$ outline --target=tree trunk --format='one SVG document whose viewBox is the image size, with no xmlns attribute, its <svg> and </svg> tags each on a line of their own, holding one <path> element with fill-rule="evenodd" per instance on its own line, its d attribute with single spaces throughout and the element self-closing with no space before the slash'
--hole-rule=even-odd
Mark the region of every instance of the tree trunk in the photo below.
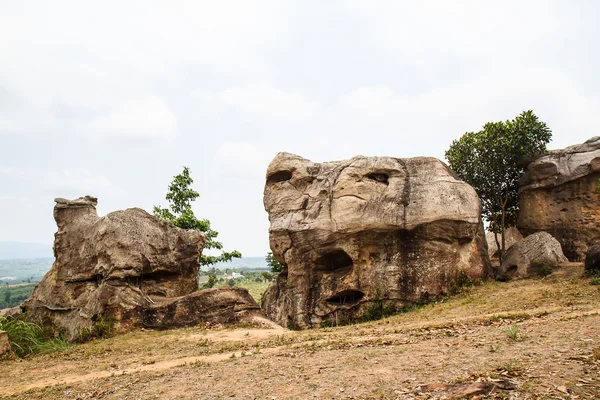
<svg viewBox="0 0 600 400">
<path fill-rule="evenodd" d="M 500 257 L 500 263 L 502 264 L 504 257 L 506 240 L 505 235 L 505 211 L 504 206 L 501 211 L 501 224 L 500 228 L 501 228 L 502 243 L 502 247 L 500 253 L 499 251 Z"/>
</svg>

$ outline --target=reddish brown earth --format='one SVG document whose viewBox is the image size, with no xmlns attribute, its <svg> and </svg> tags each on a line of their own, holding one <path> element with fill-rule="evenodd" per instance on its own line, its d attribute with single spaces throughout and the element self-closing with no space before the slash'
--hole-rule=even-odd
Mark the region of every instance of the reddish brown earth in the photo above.
<svg viewBox="0 0 600 400">
<path fill-rule="evenodd" d="M 200 327 L 166 331 L 140 331 L 72 347 L 65 352 L 0 362 L 0 397 L 18 399 L 139 399 L 425 399 L 461 398 L 482 399 L 600 399 L 600 290 L 582 275 L 582 265 L 568 264 L 549 277 L 505 283 L 490 283 L 465 289 L 455 297 L 382 320 L 347 326 L 300 331 L 242 326 L 234 328 Z M 509 338 L 511 327 L 516 339 Z"/>
</svg>

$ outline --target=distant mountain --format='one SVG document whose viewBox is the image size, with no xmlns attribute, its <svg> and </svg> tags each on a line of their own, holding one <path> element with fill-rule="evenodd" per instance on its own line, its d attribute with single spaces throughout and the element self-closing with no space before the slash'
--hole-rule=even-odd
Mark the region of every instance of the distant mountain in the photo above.
<svg viewBox="0 0 600 400">
<path fill-rule="evenodd" d="M 0 241 L 0 259 L 23 259 L 46 258 L 54 257 L 52 244 L 28 243 L 18 242 Z"/>
</svg>

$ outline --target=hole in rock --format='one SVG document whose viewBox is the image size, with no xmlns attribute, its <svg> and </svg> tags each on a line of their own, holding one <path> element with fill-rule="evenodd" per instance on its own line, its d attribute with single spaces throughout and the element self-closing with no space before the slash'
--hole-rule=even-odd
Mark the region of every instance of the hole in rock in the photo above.
<svg viewBox="0 0 600 400">
<path fill-rule="evenodd" d="M 356 303 L 360 301 L 364 297 L 364 293 L 360 291 L 356 290 L 345 290 L 325 300 L 328 303 L 334 305 L 351 305 Z"/>
<path fill-rule="evenodd" d="M 286 181 L 292 178 L 292 172 L 287 170 L 281 170 L 283 171 L 278 171 L 270 175 L 267 179 L 267 183 L 274 183 Z"/>
<path fill-rule="evenodd" d="M 381 183 L 388 184 L 389 177 L 387 174 L 383 173 L 371 173 L 367 175 L 367 178 L 374 180 Z"/>
<path fill-rule="evenodd" d="M 326 272 L 332 272 L 337 271 L 348 270 L 353 267 L 353 262 L 350 256 L 344 251 L 339 249 L 328 252 L 317 261 L 318 270 Z"/>
</svg>

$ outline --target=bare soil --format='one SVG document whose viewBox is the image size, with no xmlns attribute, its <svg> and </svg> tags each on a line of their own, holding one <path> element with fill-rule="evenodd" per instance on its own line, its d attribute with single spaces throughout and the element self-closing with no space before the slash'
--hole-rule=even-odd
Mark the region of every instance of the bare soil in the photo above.
<svg viewBox="0 0 600 400">
<path fill-rule="evenodd" d="M 14 399 L 420 399 L 466 398 L 475 399 L 600 399 L 600 290 L 584 277 L 581 264 L 567 264 L 548 277 L 504 283 L 492 282 L 465 289 L 461 294 L 413 311 L 366 323 L 305 331 L 291 331 L 278 327 L 199 327 L 167 331 L 140 331 L 71 347 L 65 352 L 0 362 L 0 397 Z"/>
</svg>

